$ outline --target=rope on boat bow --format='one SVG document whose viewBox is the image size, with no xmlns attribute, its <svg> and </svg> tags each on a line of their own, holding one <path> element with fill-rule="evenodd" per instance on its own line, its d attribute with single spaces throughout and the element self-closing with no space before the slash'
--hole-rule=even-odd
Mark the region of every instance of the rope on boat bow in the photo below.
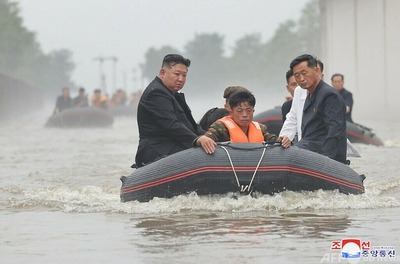
<svg viewBox="0 0 400 264">
<path fill-rule="evenodd" d="M 266 151 L 266 147 L 263 148 L 263 151 L 259 161 L 254 172 L 250 182 L 249 185 L 241 185 L 235 169 L 229 152 L 225 147 L 221 145 L 220 147 L 225 150 L 226 153 L 231 166 L 237 183 L 238 187 L 239 188 L 241 193 L 245 193 L 246 191 L 249 195 L 252 192 L 251 187 L 256 174 L 262 161 Z"/>
</svg>

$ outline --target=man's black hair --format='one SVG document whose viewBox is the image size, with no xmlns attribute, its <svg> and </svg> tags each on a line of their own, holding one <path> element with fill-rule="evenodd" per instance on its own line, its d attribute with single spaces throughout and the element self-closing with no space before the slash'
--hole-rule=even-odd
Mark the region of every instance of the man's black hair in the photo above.
<svg viewBox="0 0 400 264">
<path fill-rule="evenodd" d="M 319 66 L 321 73 L 322 73 L 324 69 L 324 65 L 318 58 L 317 63 Z"/>
<path fill-rule="evenodd" d="M 293 75 L 293 73 L 292 69 L 289 69 L 286 73 L 286 81 L 288 85 L 290 77 L 294 76 Z"/>
<path fill-rule="evenodd" d="M 317 59 L 313 56 L 308 54 L 304 54 L 295 58 L 290 64 L 290 68 L 293 72 L 293 68 L 299 64 L 305 61 L 307 62 L 307 66 L 310 67 L 317 67 L 318 61 L 317 63 Z M 321 71 L 322 73 L 322 68 Z"/>
<path fill-rule="evenodd" d="M 231 108 L 232 109 L 237 106 L 238 106 L 241 104 L 246 102 L 253 107 L 255 106 L 256 102 L 256 100 L 254 96 L 251 92 L 247 92 L 243 91 L 242 92 L 238 92 L 233 94 L 229 97 L 229 105 Z"/>
<path fill-rule="evenodd" d="M 188 67 L 190 66 L 191 62 L 190 60 L 178 54 L 169 54 L 165 56 L 162 63 L 162 67 L 166 67 L 170 68 L 175 65 L 178 64 L 182 64 Z"/>
<path fill-rule="evenodd" d="M 333 78 L 338 76 L 341 77 L 342 81 L 344 81 L 344 75 L 339 73 L 336 73 L 332 75 L 331 80 L 332 82 L 333 80 Z"/>
</svg>

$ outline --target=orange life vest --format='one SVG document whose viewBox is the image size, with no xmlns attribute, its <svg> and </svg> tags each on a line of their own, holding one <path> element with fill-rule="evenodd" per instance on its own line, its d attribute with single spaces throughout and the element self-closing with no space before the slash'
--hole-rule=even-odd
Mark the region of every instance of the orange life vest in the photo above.
<svg viewBox="0 0 400 264">
<path fill-rule="evenodd" d="M 231 142 L 238 143 L 259 143 L 264 141 L 264 137 L 262 133 L 261 128 L 258 122 L 253 122 L 249 124 L 248 133 L 248 135 L 245 135 L 245 134 L 241 128 L 234 122 L 231 116 L 226 116 L 220 119 L 219 119 L 225 126 L 228 130 L 230 135 L 230 138 Z"/>
</svg>

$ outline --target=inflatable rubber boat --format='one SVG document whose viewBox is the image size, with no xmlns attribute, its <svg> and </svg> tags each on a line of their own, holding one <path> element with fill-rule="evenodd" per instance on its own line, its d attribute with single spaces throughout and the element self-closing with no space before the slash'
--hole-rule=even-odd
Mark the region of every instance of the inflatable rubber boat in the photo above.
<svg viewBox="0 0 400 264">
<path fill-rule="evenodd" d="M 347 138 L 353 143 L 358 143 L 369 144 L 379 146 L 384 146 L 383 142 L 371 129 L 357 123 L 347 122 L 346 126 L 346 130 Z M 281 107 L 278 107 L 262 112 L 254 116 L 254 120 L 267 125 L 269 132 L 278 135 L 283 125 L 283 121 L 282 116 Z"/>
<path fill-rule="evenodd" d="M 335 190 L 347 194 L 360 194 L 364 192 L 363 181 L 365 177 L 358 174 L 348 166 L 316 153 L 293 146 L 287 149 L 282 148 L 281 145 L 227 143 L 218 145 L 214 154 L 210 155 L 205 153 L 202 148 L 193 148 L 179 152 L 137 169 L 130 176 L 121 176 L 122 186 L 120 192 L 121 202 L 134 201 L 146 202 L 156 197 L 168 198 L 179 195 L 194 192 L 200 195 L 235 193 L 250 193 L 273 194 L 287 190 L 296 191 Z"/>
<path fill-rule="evenodd" d="M 121 105 L 118 105 L 114 106 L 110 106 L 108 109 L 109 113 L 113 116 L 115 117 L 122 116 L 129 116 L 136 117 L 137 107 L 138 106 Z"/>
<path fill-rule="evenodd" d="M 64 128 L 71 127 L 104 127 L 111 126 L 114 120 L 112 115 L 105 110 L 94 107 L 76 107 L 74 108 L 70 108 L 63 111 L 50 117 L 46 123 L 46 127 L 60 127 Z"/>
</svg>

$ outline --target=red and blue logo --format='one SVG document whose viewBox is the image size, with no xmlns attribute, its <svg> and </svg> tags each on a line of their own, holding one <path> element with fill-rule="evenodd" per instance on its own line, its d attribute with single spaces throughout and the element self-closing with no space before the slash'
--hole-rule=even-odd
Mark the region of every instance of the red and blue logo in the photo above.
<svg viewBox="0 0 400 264">
<path fill-rule="evenodd" d="M 359 239 L 343 239 L 341 242 L 341 254 L 342 258 L 349 259 L 361 258 L 361 240 Z"/>
</svg>

